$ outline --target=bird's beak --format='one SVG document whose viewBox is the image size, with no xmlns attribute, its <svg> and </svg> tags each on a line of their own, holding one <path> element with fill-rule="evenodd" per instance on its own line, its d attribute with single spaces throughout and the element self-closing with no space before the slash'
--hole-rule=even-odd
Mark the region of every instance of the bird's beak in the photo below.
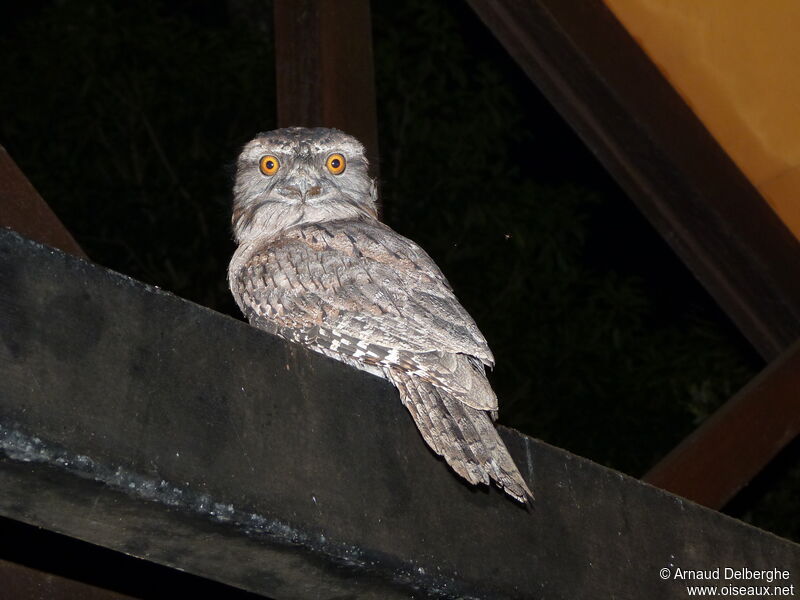
<svg viewBox="0 0 800 600">
<path fill-rule="evenodd" d="M 322 193 L 322 187 L 321 182 L 301 177 L 290 181 L 279 189 L 280 193 L 285 196 L 299 198 L 303 204 Z"/>
<path fill-rule="evenodd" d="M 321 194 L 322 188 L 319 182 L 311 181 L 302 181 L 300 187 L 301 200 L 304 204 L 308 199 L 313 198 Z"/>
</svg>

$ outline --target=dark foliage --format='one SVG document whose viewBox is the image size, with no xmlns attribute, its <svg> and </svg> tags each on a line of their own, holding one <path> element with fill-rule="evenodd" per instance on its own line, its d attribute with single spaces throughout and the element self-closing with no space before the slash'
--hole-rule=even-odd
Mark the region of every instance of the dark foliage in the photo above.
<svg viewBox="0 0 800 600">
<path fill-rule="evenodd" d="M 274 76 L 271 44 L 244 13 L 239 27 L 228 14 L 212 20 L 202 2 L 181 8 L 154 1 L 110 3 L 92 0 L 75 0 L 51 5 L 15 29 L 2 43 L 3 113 L 3 143 L 89 255 L 98 262 L 211 307 L 233 310 L 224 279 L 227 257 L 233 248 L 229 228 L 231 168 L 239 147 L 256 131 L 274 128 Z"/>
</svg>

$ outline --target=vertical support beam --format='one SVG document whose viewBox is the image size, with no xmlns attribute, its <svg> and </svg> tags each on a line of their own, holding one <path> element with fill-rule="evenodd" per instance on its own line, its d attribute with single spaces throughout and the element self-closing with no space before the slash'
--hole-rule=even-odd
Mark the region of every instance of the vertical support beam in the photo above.
<svg viewBox="0 0 800 600">
<path fill-rule="evenodd" d="M 800 433 L 800 339 L 794 345 L 755 378 L 646 474 L 643 480 L 651 484 L 709 507 L 720 509 L 790 442 Z"/>
<path fill-rule="evenodd" d="M 377 176 L 378 153 L 377 136 L 377 124 L 370 9 L 368 0 L 341 0 L 334 2 L 322 0 L 276 0 L 274 6 L 274 20 L 276 51 L 276 77 L 278 126 L 313 126 L 335 127 L 355 136 L 366 146 L 373 176 Z"/>
<path fill-rule="evenodd" d="M 88 258 L 68 231 L 25 176 L 4 148 L 0 145 L 0 228 L 6 227 L 14 230 L 31 239 L 56 248 L 82 258 Z"/>
</svg>

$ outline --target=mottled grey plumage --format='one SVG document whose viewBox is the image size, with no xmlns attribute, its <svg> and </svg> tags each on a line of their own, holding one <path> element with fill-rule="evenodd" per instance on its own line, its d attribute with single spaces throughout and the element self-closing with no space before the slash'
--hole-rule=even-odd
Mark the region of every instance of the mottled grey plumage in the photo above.
<svg viewBox="0 0 800 600">
<path fill-rule="evenodd" d="M 497 413 L 497 400 L 485 376 L 485 368 L 495 361 L 481 332 L 457 300 L 442 272 L 421 248 L 377 220 L 375 183 L 369 178 L 363 147 L 354 138 L 334 129 L 287 128 L 261 134 L 245 146 L 239 158 L 234 193 L 233 227 L 238 246 L 229 266 L 229 284 L 236 301 L 252 325 L 308 347 L 323 354 L 392 381 L 426 442 L 459 474 L 473 484 L 494 481 L 513 497 L 525 503 L 533 497 L 492 423 Z"/>
</svg>

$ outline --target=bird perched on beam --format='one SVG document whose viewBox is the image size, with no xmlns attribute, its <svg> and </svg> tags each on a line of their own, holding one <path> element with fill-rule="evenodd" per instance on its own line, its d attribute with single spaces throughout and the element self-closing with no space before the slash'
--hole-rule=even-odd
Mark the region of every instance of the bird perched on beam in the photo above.
<svg viewBox="0 0 800 600">
<path fill-rule="evenodd" d="M 369 177 L 363 145 L 351 136 L 335 129 L 294 127 L 263 133 L 245 145 L 238 159 L 233 206 L 233 230 L 238 247 L 229 265 L 228 280 L 234 298 L 251 325 L 393 382 L 426 443 L 460 475 L 472 484 L 494 482 L 518 501 L 527 503 L 533 496 L 493 424 L 499 406 L 485 374 L 485 367 L 494 365 L 494 357 L 472 318 L 459 303 L 445 277 L 425 251 L 378 220 L 376 183 Z"/>
</svg>

